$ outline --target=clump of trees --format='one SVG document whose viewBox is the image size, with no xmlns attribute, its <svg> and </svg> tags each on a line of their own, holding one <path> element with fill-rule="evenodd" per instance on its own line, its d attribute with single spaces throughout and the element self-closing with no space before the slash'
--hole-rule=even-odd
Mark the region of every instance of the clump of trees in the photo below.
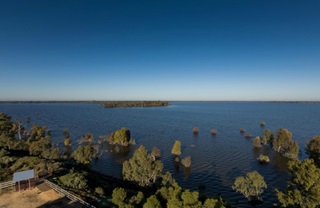
<svg viewBox="0 0 320 208">
<path fill-rule="evenodd" d="M 60 177 L 59 178 L 59 182 L 65 187 L 67 187 L 75 189 L 86 189 L 88 186 L 87 174 L 86 172 L 82 172 L 82 173 L 74 171 L 74 169 L 71 169 L 69 173 Z"/>
<path fill-rule="evenodd" d="M 284 156 L 289 158 L 291 159 L 295 159 L 298 157 L 299 151 L 299 146 L 297 142 L 293 142 L 292 137 L 292 133 L 286 129 L 282 128 L 279 128 L 277 132 L 277 136 L 275 137 L 274 138 L 272 143 L 273 147 L 274 151 L 275 150 Z"/>
<path fill-rule="evenodd" d="M 259 162 L 265 164 L 270 162 L 270 158 L 266 155 L 260 154 L 258 158 L 257 159 Z"/>
<path fill-rule="evenodd" d="M 151 154 L 148 154 L 146 149 L 144 146 L 140 146 L 135 152 L 132 158 L 124 162 L 123 165 L 122 175 L 125 180 L 133 181 L 137 183 L 141 186 L 150 186 L 154 184 L 158 178 L 162 176 L 163 172 L 163 165 L 161 161 L 160 160 L 156 160 Z"/>
<path fill-rule="evenodd" d="M 262 142 L 265 146 L 266 145 L 272 142 L 274 138 L 274 134 L 271 130 L 265 129 L 263 132 Z"/>
<path fill-rule="evenodd" d="M 288 182 L 288 186 L 284 191 L 280 191 L 276 189 L 276 194 L 280 203 L 284 207 L 291 207 L 314 208 L 320 205 L 320 169 L 315 166 L 313 159 L 307 159 L 303 161 L 293 160 L 288 162 L 288 169 L 291 175 L 291 179 Z"/>
<path fill-rule="evenodd" d="M 104 107 L 107 108 L 128 107 L 159 107 L 168 106 L 169 104 L 169 102 L 165 101 L 106 101 L 108 102 L 104 102 Z M 102 102 L 99 102 L 99 106 L 101 107 L 102 106 Z"/>
<path fill-rule="evenodd" d="M 306 152 L 309 156 L 309 157 L 313 159 L 318 166 L 320 166 L 320 136 L 315 136 L 307 143 Z"/>
<path fill-rule="evenodd" d="M 259 136 L 257 137 L 255 137 L 253 141 L 253 147 L 257 148 L 261 148 L 262 147 L 261 142 L 261 140 Z"/>
<path fill-rule="evenodd" d="M 95 158 L 96 158 L 98 153 L 95 147 L 92 144 L 88 144 L 84 146 L 79 146 L 72 154 L 71 156 L 77 163 L 86 165 L 90 164 L 91 161 Z"/>
<path fill-rule="evenodd" d="M 131 138 L 131 134 L 130 130 L 129 130 L 125 128 L 121 128 L 121 129 L 114 132 L 109 135 L 107 139 L 108 143 L 114 145 L 128 146 L 129 144 L 133 144 L 135 143 L 133 139 Z"/>
<path fill-rule="evenodd" d="M 249 201 L 262 200 L 259 196 L 265 191 L 263 189 L 267 188 L 267 185 L 264 180 L 263 176 L 262 176 L 256 171 L 254 171 L 252 172 L 247 173 L 245 177 L 243 176 L 237 177 L 232 188 L 238 192 L 242 193 Z"/>
</svg>

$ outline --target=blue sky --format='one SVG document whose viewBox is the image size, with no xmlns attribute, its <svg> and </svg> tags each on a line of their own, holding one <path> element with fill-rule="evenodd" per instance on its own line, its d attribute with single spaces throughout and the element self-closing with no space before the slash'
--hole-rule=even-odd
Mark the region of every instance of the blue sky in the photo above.
<svg viewBox="0 0 320 208">
<path fill-rule="evenodd" d="M 80 0 L 24 1 L 0 1 L 0 100 L 316 100 L 320 99 L 320 1 L 270 0 L 250 0 L 185 1 L 164 0 L 160 1 L 138 0 L 86 1 Z"/>
</svg>

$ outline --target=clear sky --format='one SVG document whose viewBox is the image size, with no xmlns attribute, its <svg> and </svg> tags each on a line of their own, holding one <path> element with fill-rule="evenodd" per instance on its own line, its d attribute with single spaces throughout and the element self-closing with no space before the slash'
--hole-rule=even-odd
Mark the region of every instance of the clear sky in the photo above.
<svg viewBox="0 0 320 208">
<path fill-rule="evenodd" d="M 299 1 L 293 0 L 212 0 L 208 1 L 196 0 L 162 0 L 158 1 L 148 0 L 107 0 L 103 1 L 63 0 L 0 0 L 0 100 L 316 100 L 320 101 L 320 0 Z"/>
</svg>

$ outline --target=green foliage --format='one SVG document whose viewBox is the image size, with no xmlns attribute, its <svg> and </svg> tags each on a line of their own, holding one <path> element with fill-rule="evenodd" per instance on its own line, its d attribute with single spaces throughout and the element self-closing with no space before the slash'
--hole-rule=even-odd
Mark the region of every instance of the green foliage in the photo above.
<svg viewBox="0 0 320 208">
<path fill-rule="evenodd" d="M 69 173 L 63 176 L 59 177 L 59 180 L 63 186 L 76 189 L 86 189 L 88 186 L 87 174 L 85 173 L 74 172 L 72 169 Z"/>
<path fill-rule="evenodd" d="M 107 108 L 125 107 L 157 107 L 168 106 L 169 104 L 169 102 L 165 101 L 107 101 L 109 102 L 104 102 L 104 107 Z"/>
<path fill-rule="evenodd" d="M 64 145 L 67 146 L 71 146 L 71 141 L 69 131 L 66 127 L 63 131 L 64 135 Z"/>
<path fill-rule="evenodd" d="M 183 166 L 187 167 L 188 169 L 191 165 L 191 158 L 192 157 L 188 156 L 184 158 L 184 160 L 183 158 L 181 162 Z"/>
<path fill-rule="evenodd" d="M 203 208 L 217 208 L 218 206 L 217 207 L 218 203 L 218 200 L 216 199 L 215 199 L 210 198 L 206 199 L 202 207 Z M 222 205 L 221 207 L 223 207 Z"/>
<path fill-rule="evenodd" d="M 181 142 L 178 140 L 176 140 L 173 147 L 171 152 L 173 153 L 171 154 L 177 155 L 179 155 L 177 156 L 181 155 Z"/>
<path fill-rule="evenodd" d="M 261 163 L 269 163 L 270 161 L 269 157 L 265 155 L 260 154 L 260 156 L 256 159 Z"/>
<path fill-rule="evenodd" d="M 122 173 L 124 179 L 137 182 L 139 185 L 144 186 L 149 186 L 155 183 L 157 178 L 162 176 L 163 165 L 160 160 L 154 160 L 154 157 L 150 154 L 147 153 L 147 151 L 144 146 L 140 146 L 135 152 L 132 158 L 127 161 L 126 160 L 123 164 L 123 168 Z"/>
<path fill-rule="evenodd" d="M 0 135 L 3 134 L 7 136 L 8 137 L 9 137 L 13 138 L 15 133 L 14 134 L 13 123 L 11 120 L 11 117 L 8 115 L 4 113 L 0 112 Z"/>
<path fill-rule="evenodd" d="M 306 152 L 309 156 L 309 157 L 313 159 L 318 166 L 320 166 L 320 136 L 314 136 L 308 143 L 306 148 Z"/>
<path fill-rule="evenodd" d="M 262 143 L 265 145 L 269 144 L 272 140 L 273 142 L 274 137 L 274 133 L 270 130 L 267 129 L 263 131 L 263 134 Z"/>
<path fill-rule="evenodd" d="M 161 205 L 159 201 L 155 195 L 153 195 L 149 197 L 146 202 L 143 206 L 143 208 L 161 208 Z"/>
<path fill-rule="evenodd" d="M 292 133 L 286 129 L 284 129 L 280 128 L 277 132 L 277 136 L 273 139 L 273 147 L 276 151 L 280 153 L 284 156 L 289 158 L 294 159 L 298 157 L 299 150 L 299 146 L 298 143 L 292 141 Z"/>
<path fill-rule="evenodd" d="M 160 149 L 156 148 L 158 147 L 153 147 L 151 154 L 156 158 L 160 158 L 161 154 Z"/>
<path fill-rule="evenodd" d="M 97 151 L 93 145 L 92 144 L 88 144 L 84 146 L 80 146 L 72 153 L 71 157 L 78 163 L 88 165 L 86 164 L 90 164 L 91 160 L 97 156 Z"/>
<path fill-rule="evenodd" d="M 246 177 L 241 176 L 236 178 L 236 179 L 232 188 L 238 192 L 242 193 L 249 201 L 259 199 L 259 194 L 260 196 L 263 192 L 263 188 L 267 188 L 267 185 L 264 180 L 263 176 L 262 176 L 256 171 L 251 172 L 247 173 Z"/>
<path fill-rule="evenodd" d="M 112 203 L 114 203 L 114 204 L 119 206 L 119 207 L 124 205 L 125 203 L 125 201 L 127 194 L 123 188 L 115 188 L 112 193 Z"/>
<path fill-rule="evenodd" d="M 258 148 L 259 148 L 263 145 L 261 145 L 261 140 L 259 136 L 257 137 L 255 137 L 253 141 L 253 147 Z"/>
<path fill-rule="evenodd" d="M 43 171 L 51 173 L 58 170 L 61 167 L 62 163 L 58 162 L 49 161 L 47 160 L 32 156 L 33 157 L 28 156 L 17 159 L 14 163 L 10 168 L 11 171 L 14 172 L 27 170 L 32 169 L 36 170 L 34 171 L 37 172 L 43 172 Z"/>
<path fill-rule="evenodd" d="M 99 187 L 96 187 L 95 189 L 95 193 L 99 195 L 100 197 L 104 196 L 105 193 L 104 192 L 103 188 Z"/>
<path fill-rule="evenodd" d="M 260 126 L 265 126 L 267 124 L 263 121 L 261 121 L 260 124 Z"/>
<path fill-rule="evenodd" d="M 129 202 L 129 203 L 134 205 L 138 205 L 142 204 L 142 203 L 144 200 L 144 195 L 143 193 L 139 191 L 137 194 L 137 195 L 132 196 Z"/>
<path fill-rule="evenodd" d="M 293 143 L 283 155 L 288 158 L 295 159 L 298 157 L 299 153 L 299 147 L 298 142 L 293 142 Z"/>
<path fill-rule="evenodd" d="M 276 190 L 277 197 L 283 207 L 295 207 L 310 208 L 314 208 L 320 205 L 320 169 L 316 167 L 312 159 L 307 159 L 301 162 L 297 160 L 289 161 L 288 164 L 288 169 L 292 176 L 291 180 L 288 181 L 288 185 L 286 190 L 282 192 L 283 191 Z"/>
<path fill-rule="evenodd" d="M 28 134 L 28 143 L 30 143 L 30 142 L 39 140 L 44 137 L 46 136 L 46 126 L 44 126 L 42 127 L 35 124 L 34 124 L 32 128 L 30 130 Z"/>
<path fill-rule="evenodd" d="M 201 203 L 198 199 L 199 199 L 199 193 L 197 192 L 191 192 L 188 190 L 186 190 L 182 193 L 181 198 L 183 202 L 184 207 L 193 208 L 201 207 L 202 204 Z"/>
<path fill-rule="evenodd" d="M 42 137 L 38 140 L 31 142 L 29 146 L 29 154 L 31 155 L 38 156 L 42 155 L 43 152 L 51 148 L 52 147 L 51 143 L 51 139 L 50 136 L 45 136 L 43 137 Z"/>
<path fill-rule="evenodd" d="M 108 143 L 113 145 L 118 144 L 124 146 L 128 146 L 130 142 L 131 138 L 131 135 L 130 130 L 129 130 L 125 128 L 120 128 L 122 129 L 118 130 L 117 131 L 110 134 L 107 139 Z"/>
</svg>

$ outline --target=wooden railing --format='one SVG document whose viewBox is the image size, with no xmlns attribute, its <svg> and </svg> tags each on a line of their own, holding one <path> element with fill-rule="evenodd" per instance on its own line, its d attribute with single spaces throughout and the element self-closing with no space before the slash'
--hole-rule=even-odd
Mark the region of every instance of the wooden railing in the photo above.
<svg viewBox="0 0 320 208">
<path fill-rule="evenodd" d="M 53 189 L 59 193 L 65 196 L 71 200 L 72 201 L 76 201 L 80 203 L 86 207 L 92 208 L 96 208 L 92 205 L 91 205 L 80 198 L 74 195 L 63 189 L 59 186 L 45 179 L 44 181 L 45 183 L 46 184 Z"/>
<path fill-rule="evenodd" d="M 11 181 L 7 181 L 7 182 L 0 183 L 0 190 L 2 190 L 2 189 L 15 186 L 15 182 Z"/>
</svg>

